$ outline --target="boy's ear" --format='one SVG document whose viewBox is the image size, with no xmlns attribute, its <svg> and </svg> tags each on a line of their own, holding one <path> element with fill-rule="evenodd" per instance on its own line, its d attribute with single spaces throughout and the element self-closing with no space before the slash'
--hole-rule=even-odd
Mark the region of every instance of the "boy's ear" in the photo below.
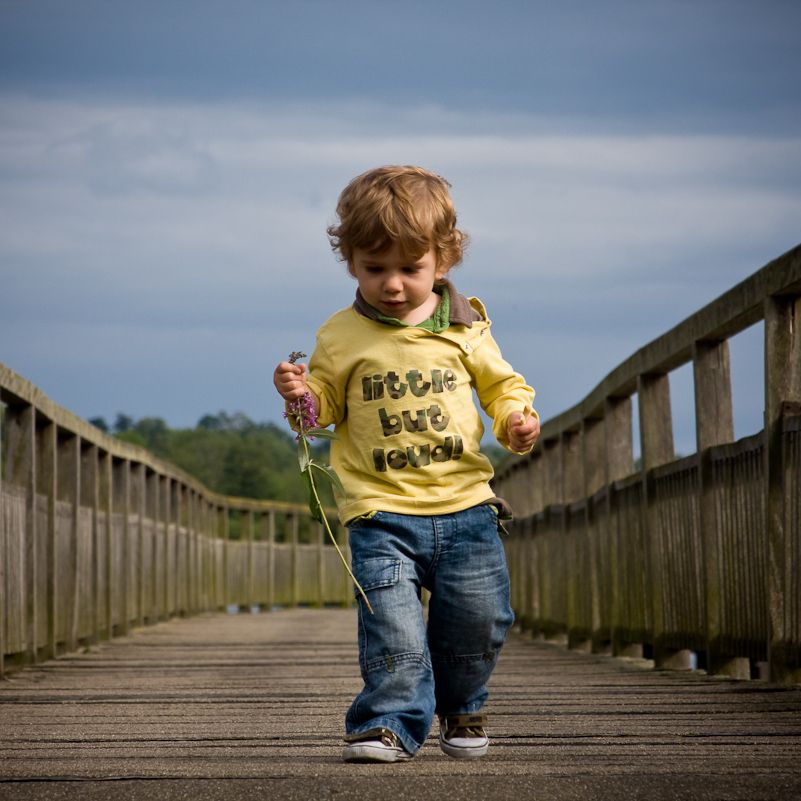
<svg viewBox="0 0 801 801">
<path fill-rule="evenodd" d="M 445 262 L 441 262 L 437 264 L 435 272 L 435 279 L 439 281 L 446 277 L 450 269 L 451 265 Z"/>
<path fill-rule="evenodd" d="M 347 264 L 348 271 L 351 276 L 355 278 L 357 277 L 357 275 L 353 265 L 352 262 L 348 261 Z"/>
</svg>

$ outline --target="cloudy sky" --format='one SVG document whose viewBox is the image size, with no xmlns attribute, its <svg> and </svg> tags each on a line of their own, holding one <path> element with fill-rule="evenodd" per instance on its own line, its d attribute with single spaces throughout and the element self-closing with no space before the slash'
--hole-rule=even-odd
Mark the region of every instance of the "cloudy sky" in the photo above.
<svg viewBox="0 0 801 801">
<path fill-rule="evenodd" d="M 352 177 L 380 163 L 419 163 L 450 180 L 462 227 L 473 236 L 469 257 L 453 276 L 460 290 L 485 301 L 503 352 L 537 389 L 536 406 L 544 420 L 575 404 L 627 356 L 801 241 L 801 83 L 798 76 L 801 6 L 796 0 L 492 0 L 0 0 L 0 360 L 81 417 L 160 416 L 174 427 L 194 426 L 205 413 L 241 411 L 256 420 L 279 420 L 282 407 L 270 381 L 275 364 L 295 349 L 311 350 L 318 325 L 352 300 L 355 285 L 332 255 L 325 235 L 339 192 Z M 755 328 L 732 341 L 737 437 L 761 428 L 761 329 Z M 691 372 L 684 367 L 671 376 L 677 450 L 693 451 Z"/>
</svg>

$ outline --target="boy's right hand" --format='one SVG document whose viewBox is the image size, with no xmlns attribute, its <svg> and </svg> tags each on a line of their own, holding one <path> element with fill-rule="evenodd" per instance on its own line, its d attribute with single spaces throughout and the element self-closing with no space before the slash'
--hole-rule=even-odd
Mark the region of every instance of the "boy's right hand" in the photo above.
<svg viewBox="0 0 801 801">
<path fill-rule="evenodd" d="M 279 364 L 274 373 L 274 383 L 277 390 L 282 397 L 288 401 L 293 401 L 303 396 L 308 390 L 306 379 L 306 372 L 307 368 L 305 363 L 294 364 L 287 362 L 283 362 Z"/>
</svg>

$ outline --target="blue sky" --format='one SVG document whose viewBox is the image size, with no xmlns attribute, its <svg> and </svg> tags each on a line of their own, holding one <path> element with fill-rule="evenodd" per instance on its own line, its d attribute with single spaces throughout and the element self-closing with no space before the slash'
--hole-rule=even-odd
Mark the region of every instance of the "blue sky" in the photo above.
<svg viewBox="0 0 801 801">
<path fill-rule="evenodd" d="M 536 406 L 545 419 L 576 403 L 630 354 L 801 240 L 801 87 L 797 63 L 801 34 L 801 5 L 796 0 L 483 2 L 271 2 L 267 0 L 0 0 L 0 361 L 25 376 L 57 403 L 84 417 L 161 416 L 173 427 L 192 426 L 206 413 L 242 411 L 255 420 L 280 420 L 281 406 L 270 381 L 274 365 L 293 349 L 311 350 L 316 329 L 334 311 L 350 304 L 355 287 L 331 253 L 325 235 L 340 189 L 358 173 L 383 163 L 419 163 L 451 181 L 461 224 L 473 237 L 468 259 L 452 276 L 460 290 L 485 301 L 503 352 L 537 389 Z M 761 330 L 753 329 L 732 342 L 737 437 L 761 427 Z M 693 447 L 691 377 L 685 367 L 671 376 L 677 450 L 688 453 Z"/>
</svg>

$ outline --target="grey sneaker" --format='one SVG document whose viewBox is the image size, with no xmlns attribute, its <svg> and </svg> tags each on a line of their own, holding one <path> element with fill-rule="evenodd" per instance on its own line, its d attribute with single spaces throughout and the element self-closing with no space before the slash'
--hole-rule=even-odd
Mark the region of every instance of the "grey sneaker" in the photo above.
<svg viewBox="0 0 801 801">
<path fill-rule="evenodd" d="M 343 736 L 346 745 L 343 751 L 343 761 L 353 763 L 388 763 L 411 760 L 414 756 L 404 748 L 396 734 L 388 729 L 381 727 L 371 729 L 361 733 Z"/>
<path fill-rule="evenodd" d="M 441 716 L 439 741 L 441 750 L 447 755 L 457 758 L 464 758 L 479 757 L 485 755 L 488 749 L 489 741 L 484 730 L 487 721 L 487 717 L 485 713 L 468 714 Z"/>
</svg>

